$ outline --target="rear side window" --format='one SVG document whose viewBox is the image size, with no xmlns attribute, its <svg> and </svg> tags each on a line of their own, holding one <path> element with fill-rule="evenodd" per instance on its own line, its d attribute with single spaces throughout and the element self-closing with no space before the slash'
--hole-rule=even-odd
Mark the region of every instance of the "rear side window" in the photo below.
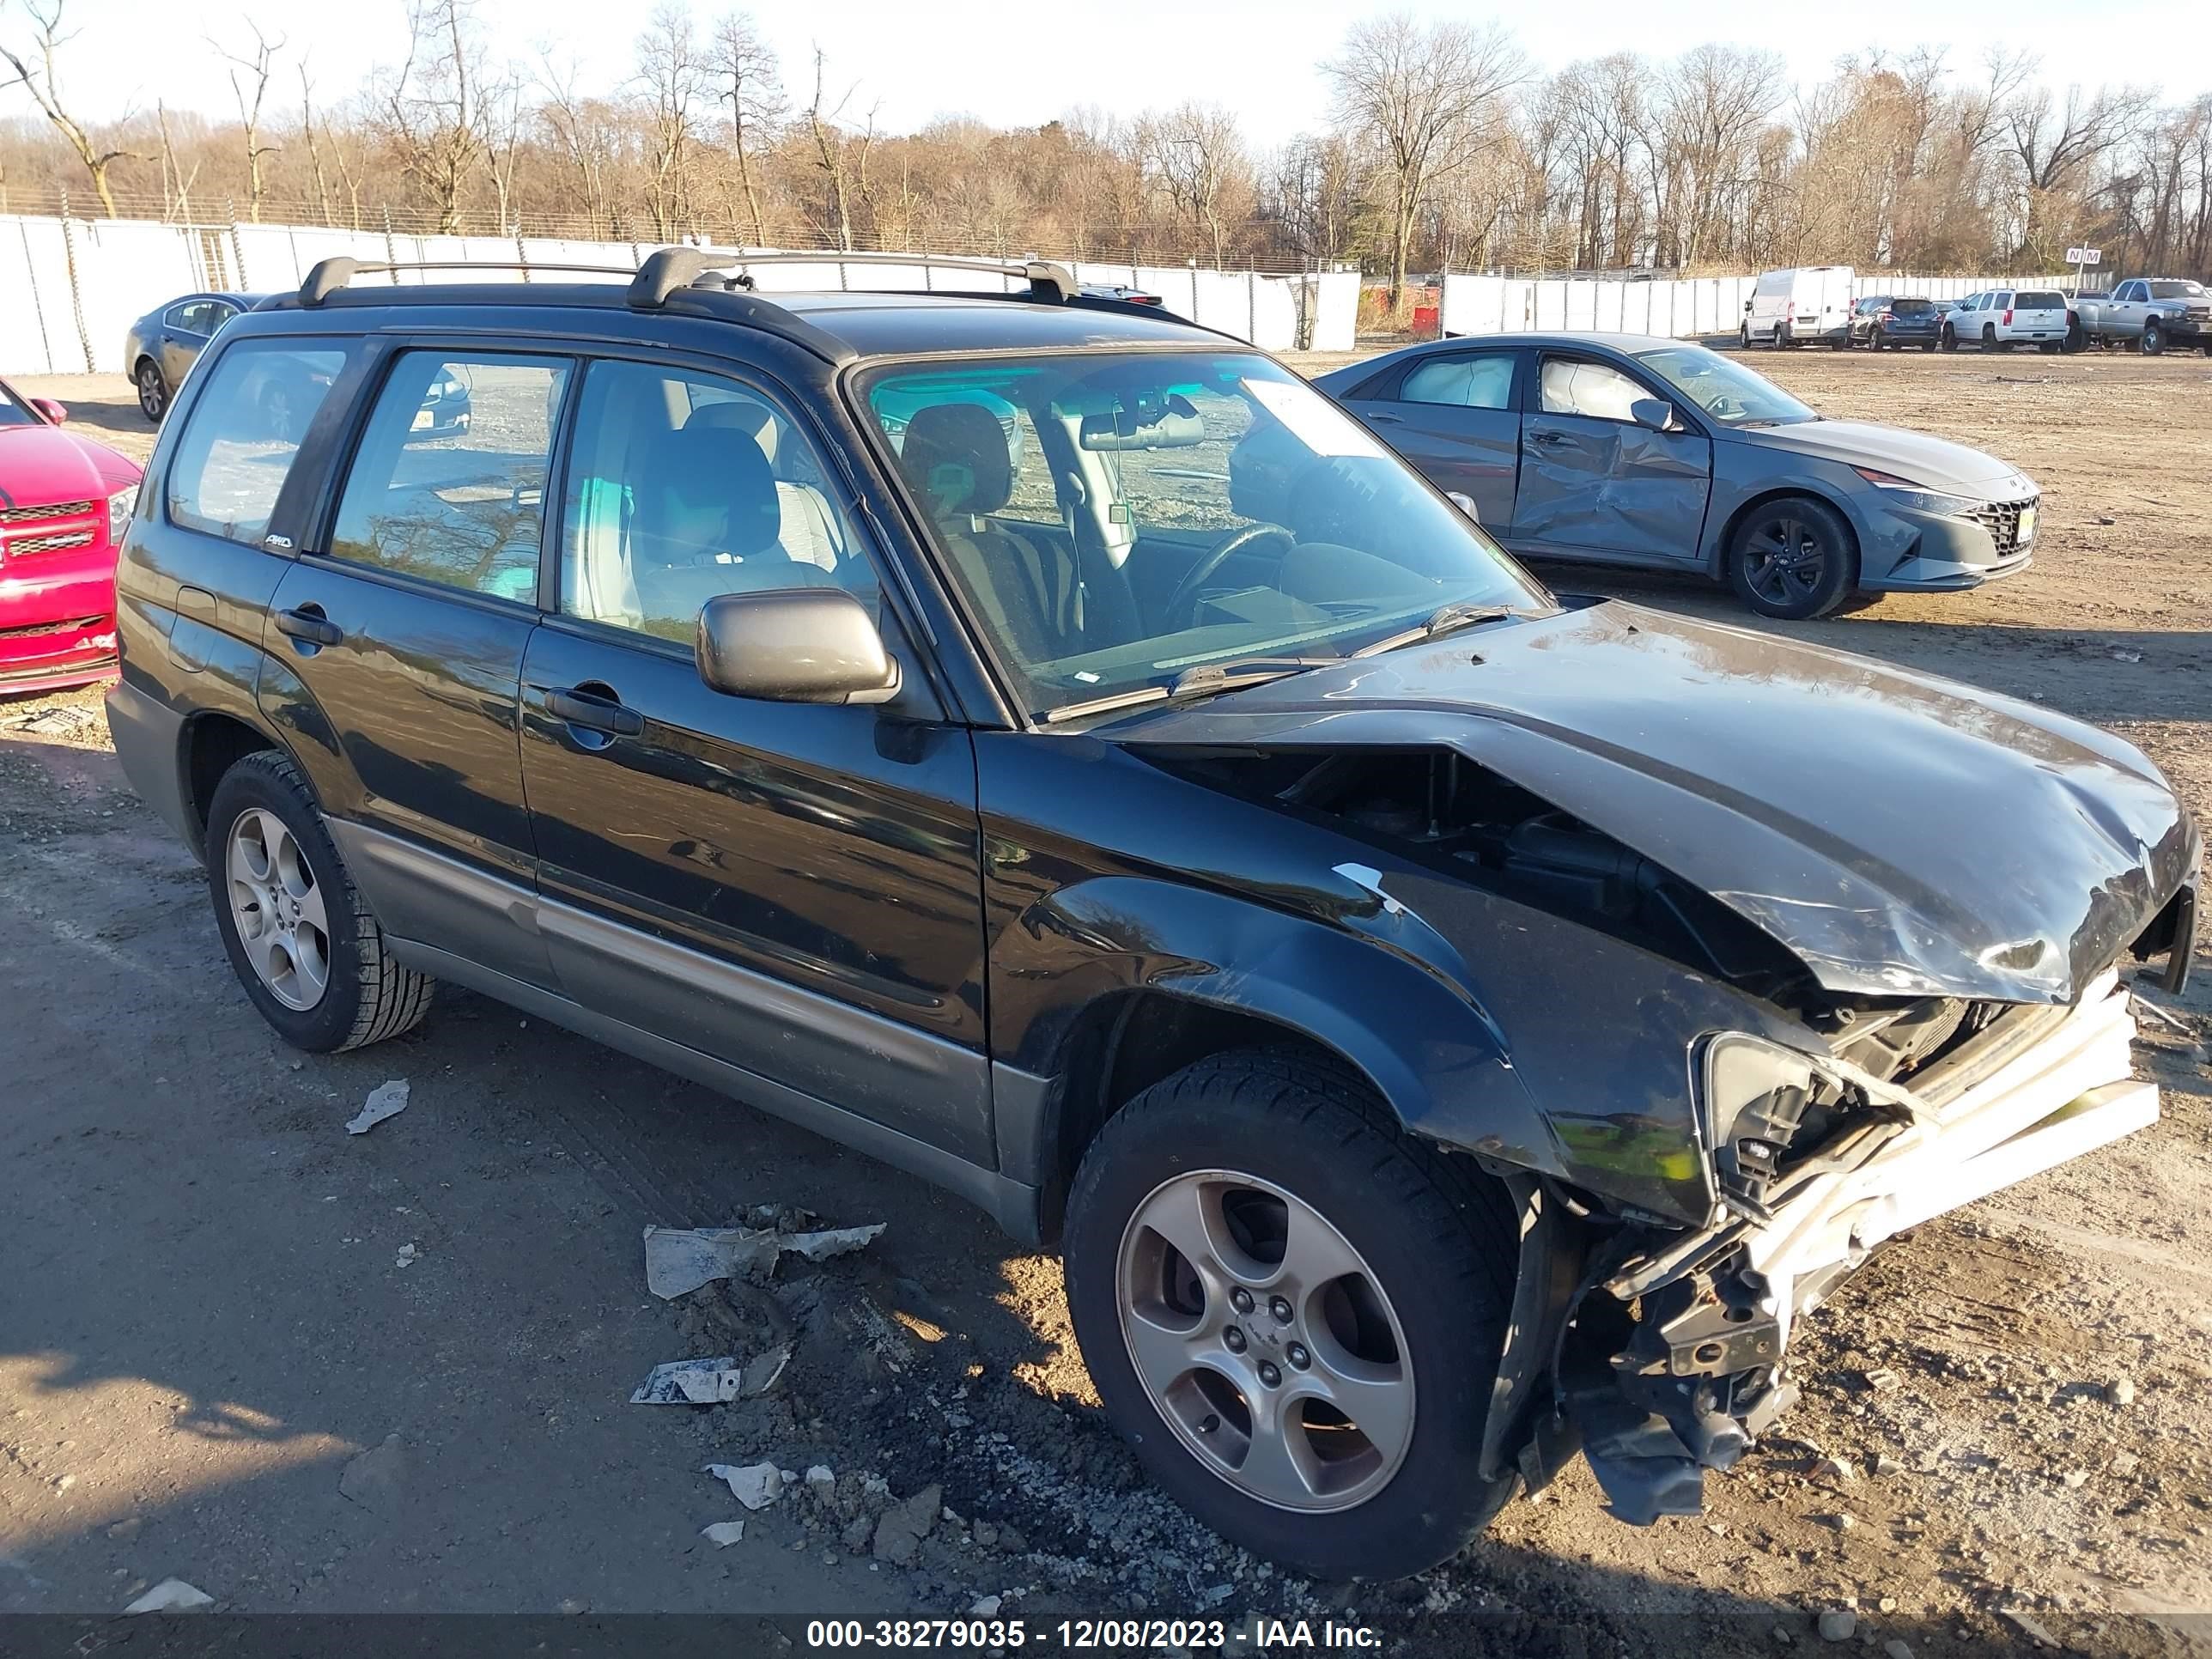
<svg viewBox="0 0 2212 1659">
<path fill-rule="evenodd" d="M 2063 309 L 2065 301 L 2057 291 L 2021 291 L 2015 295 L 2013 303 L 2017 309 Z"/>
<path fill-rule="evenodd" d="M 534 604 L 544 513 L 544 490 L 553 432 L 571 367 L 566 360 L 490 356 L 461 357 L 417 350 L 398 356 L 375 404 L 346 481 L 329 550 L 335 556 L 495 597 Z"/>
<path fill-rule="evenodd" d="M 1405 403 L 1453 405 L 1498 411 L 1510 408 L 1514 378 L 1514 359 L 1510 354 L 1492 353 L 1431 360 L 1414 368 L 1407 375 L 1399 392 L 1399 400 Z"/>
<path fill-rule="evenodd" d="M 301 348 L 273 340 L 235 343 L 207 371 L 208 381 L 187 412 L 187 424 L 167 477 L 166 503 L 171 523 L 255 545 L 262 540 L 306 428 L 346 362 L 346 353 L 339 349 Z"/>
</svg>

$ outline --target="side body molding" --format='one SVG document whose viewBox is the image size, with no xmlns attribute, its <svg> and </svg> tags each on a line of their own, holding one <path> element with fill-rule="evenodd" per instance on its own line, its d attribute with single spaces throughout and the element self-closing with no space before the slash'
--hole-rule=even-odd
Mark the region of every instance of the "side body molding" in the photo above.
<svg viewBox="0 0 2212 1659">
<path fill-rule="evenodd" d="M 869 1103 L 927 1094 L 946 1096 L 967 1116 L 988 1122 L 993 1079 L 983 1054 L 647 934 L 628 930 L 399 837 L 333 817 L 329 827 L 399 958 L 433 975 L 476 990 L 872 1155 L 977 1203 L 1019 1239 L 1033 1243 L 1038 1233 L 1037 1195 L 1032 1186 L 908 1132 Z M 629 1008 L 614 1010 L 579 1001 L 550 979 L 537 982 L 507 968 L 544 961 L 549 939 L 581 943 L 599 955 L 626 954 L 666 990 L 683 1017 L 649 1030 Z M 716 1015 L 738 1032 L 759 1031 L 760 1071 L 714 1056 L 680 1039 L 687 1026 Z"/>
</svg>

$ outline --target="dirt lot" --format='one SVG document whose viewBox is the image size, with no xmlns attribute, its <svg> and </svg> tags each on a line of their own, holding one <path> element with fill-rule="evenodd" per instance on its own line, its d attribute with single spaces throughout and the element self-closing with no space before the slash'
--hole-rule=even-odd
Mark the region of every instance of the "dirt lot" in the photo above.
<svg viewBox="0 0 2212 1659">
<path fill-rule="evenodd" d="M 1805 1401 L 1735 1474 L 1710 1480 L 1710 1513 L 1637 1531 L 1613 1522 L 1580 1470 L 1501 1522 L 1465 1559 L 1411 1583 L 1347 1588 L 1288 1582 L 1200 1530 L 1148 1489 L 1100 1420 L 1068 1333 L 1055 1262 L 1016 1252 L 978 1214 L 851 1153 L 467 994 L 448 993 L 416 1036 L 358 1055 L 304 1060 L 274 1041 L 229 978 L 197 869 L 122 786 L 94 695 L 0 702 L 1 989 L 0 1145 L 0 1609 L 107 1613 L 172 1574 L 243 1611 L 416 1610 L 959 1613 L 986 1595 L 1036 1625 L 1073 1613 L 1336 1617 L 1375 1626 L 1396 1653 L 1774 1653 L 1821 1643 L 1820 1614 L 1854 1612 L 1848 1650 L 2171 1652 L 2212 1644 L 2212 960 L 2180 1006 L 2146 1022 L 2140 1063 L 2165 1089 L 2166 1119 L 2149 1132 L 1922 1231 L 1881 1255 L 1800 1337 Z M 1759 355 L 1755 363 L 1828 414 L 1908 423 L 1994 450 L 2047 491 L 2035 567 L 1980 594 L 1889 601 L 1802 631 L 1836 644 L 2020 694 L 2105 724 L 2145 747 L 2204 817 L 2212 803 L 2212 365 L 2202 358 Z M 721 1224 L 762 1204 L 805 1206 L 834 1224 L 889 1223 L 866 1252 L 671 1306 L 644 1294 L 637 1239 L 643 1224 Z M 630 1407 L 629 1391 L 655 1362 L 786 1342 L 796 1358 L 769 1396 L 709 1408 Z M 801 1483 L 718 1551 L 698 1529 L 743 1513 L 699 1465 L 763 1459 L 838 1477 L 824 1496 Z M 23 382 L 140 455 L 149 434 L 118 380 Z M 1733 620 L 1741 613 L 1703 586 L 1549 570 L 1553 580 Z M 945 1510 L 908 1559 L 878 1559 L 873 1513 L 938 1486 Z M 341 1127 L 375 1085 L 409 1078 L 409 1109 L 358 1139 Z"/>
</svg>

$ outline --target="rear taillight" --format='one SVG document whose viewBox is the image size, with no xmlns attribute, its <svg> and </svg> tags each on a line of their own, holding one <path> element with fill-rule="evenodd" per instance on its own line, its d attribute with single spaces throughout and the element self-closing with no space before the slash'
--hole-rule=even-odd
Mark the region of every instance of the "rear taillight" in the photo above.
<svg viewBox="0 0 2212 1659">
<path fill-rule="evenodd" d="M 2013 308 L 2008 307 L 2003 312 L 2002 323 L 2008 326 L 2012 325 L 2014 316 Z"/>
<path fill-rule="evenodd" d="M 1878 313 L 1878 320 L 1887 323 L 1893 320 L 1893 312 L 1886 308 Z"/>
</svg>

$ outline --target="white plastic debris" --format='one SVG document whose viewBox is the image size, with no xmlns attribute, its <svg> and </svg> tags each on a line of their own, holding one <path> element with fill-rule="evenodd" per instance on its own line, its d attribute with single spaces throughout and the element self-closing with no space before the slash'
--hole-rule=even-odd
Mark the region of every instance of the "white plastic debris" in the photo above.
<svg viewBox="0 0 2212 1659">
<path fill-rule="evenodd" d="M 194 1610 L 213 1605 L 214 1598 L 183 1580 L 173 1577 L 161 1582 L 130 1603 L 124 1610 L 126 1614 Z"/>
<path fill-rule="evenodd" d="M 781 1254 L 795 1252 L 813 1263 L 864 1247 L 884 1231 L 884 1223 L 861 1227 L 793 1233 L 774 1228 L 644 1229 L 647 1279 L 650 1291 L 665 1300 L 682 1296 L 714 1279 L 768 1274 Z"/>
<path fill-rule="evenodd" d="M 712 1404 L 757 1396 L 774 1385 L 789 1360 L 789 1349 L 780 1346 L 747 1364 L 732 1356 L 672 1362 L 656 1366 L 631 1396 L 630 1403 L 665 1404 Z"/>
<path fill-rule="evenodd" d="M 385 1082 L 371 1091 L 360 1112 L 345 1125 L 347 1131 L 351 1135 L 363 1134 L 377 1124 L 403 1111 L 409 1103 L 410 1083 L 405 1079 L 394 1079 Z"/>
<path fill-rule="evenodd" d="M 758 1510 L 773 1503 L 780 1493 L 782 1483 L 780 1471 L 773 1462 L 764 1462 L 741 1467 L 717 1463 L 705 1466 L 704 1472 L 726 1482 L 735 1498 L 749 1510 Z"/>
<path fill-rule="evenodd" d="M 742 1519 L 711 1523 L 702 1529 L 702 1535 L 720 1548 L 726 1547 L 739 1541 L 744 1536 L 745 1523 Z"/>
</svg>

